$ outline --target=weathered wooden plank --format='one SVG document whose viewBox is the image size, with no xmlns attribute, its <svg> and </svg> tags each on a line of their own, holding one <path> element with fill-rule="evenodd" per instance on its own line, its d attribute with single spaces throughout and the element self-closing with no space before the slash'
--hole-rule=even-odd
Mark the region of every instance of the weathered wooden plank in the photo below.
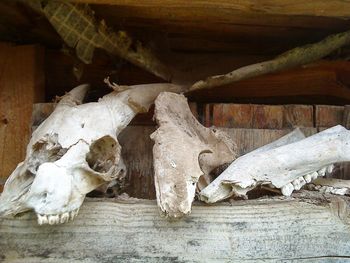
<svg viewBox="0 0 350 263">
<path fill-rule="evenodd" d="M 150 138 L 150 134 L 154 132 L 156 128 L 149 126 L 131 126 L 123 130 L 119 136 L 118 139 L 122 147 L 122 154 L 127 170 L 125 191 L 131 196 L 139 198 L 150 199 L 155 199 L 155 195 L 156 197 L 154 182 L 153 159 L 152 148 L 153 150 L 153 142 Z"/>
<path fill-rule="evenodd" d="M 13 46 L 4 43 L 0 43 L 0 58 L 1 62 L 0 67 L 0 186 L 10 174 L 19 162 L 23 160 L 27 143 L 31 133 L 30 122 L 32 114 L 32 104 L 44 99 L 44 81 L 43 66 L 44 50 L 37 46 Z"/>
<path fill-rule="evenodd" d="M 313 107 L 309 105 L 265 105 L 243 104 L 206 104 L 205 114 L 211 115 L 205 117 L 207 127 L 213 125 L 218 127 L 241 128 L 270 129 L 277 129 L 297 127 L 313 127 Z"/>
<path fill-rule="evenodd" d="M 313 107 L 310 105 L 284 105 L 283 120 L 283 127 L 285 128 L 298 127 L 312 127 L 314 126 L 313 119 Z"/>
<path fill-rule="evenodd" d="M 294 129 L 281 129 L 277 130 L 269 129 L 241 129 L 237 128 L 233 129 L 229 128 L 223 128 L 224 131 L 227 132 L 230 137 L 234 139 L 237 145 L 238 154 L 241 155 L 245 154 L 251 151 L 269 143 L 280 138 L 293 130 Z M 303 128 L 302 130 L 307 137 L 317 132 L 317 128 Z"/>
<path fill-rule="evenodd" d="M 32 131 L 33 131 L 50 115 L 53 111 L 56 105 L 56 103 L 37 103 L 33 104 L 33 109 L 31 123 Z"/>
<path fill-rule="evenodd" d="M 344 106 L 340 106 L 320 105 L 316 105 L 315 112 L 316 123 L 316 127 L 321 128 L 325 128 L 334 126 L 343 123 Z"/>
<path fill-rule="evenodd" d="M 163 7 L 177 9 L 189 14 L 196 11 L 205 11 L 210 14 L 213 7 L 219 10 L 226 8 L 227 12 L 223 19 L 228 17 L 233 12 L 237 12 L 255 14 L 286 15 L 311 16 L 326 16 L 331 17 L 346 18 L 350 16 L 348 12 L 350 5 L 348 2 L 338 0 L 330 2 L 325 0 L 317 0 L 307 3 L 289 0 L 282 3 L 277 0 L 265 0 L 261 1 L 247 0 L 237 2 L 233 2 L 228 0 L 224 1 L 220 1 L 220 3 L 208 1 L 201 1 L 189 2 L 185 0 L 174 0 L 164 1 L 156 0 L 145 3 L 143 1 L 107 0 L 72 0 L 74 2 L 104 5 L 127 6 L 137 8 L 156 8 Z M 158 16 L 163 15 L 167 15 L 165 14 L 158 14 Z M 158 10 L 154 10 L 155 15 Z M 219 16 L 219 14 L 211 14 L 215 15 Z"/>
<path fill-rule="evenodd" d="M 194 205 L 192 214 L 183 220 L 169 222 L 160 216 L 155 201 L 136 200 L 120 201 L 111 199 L 102 201 L 91 199 L 85 202 L 76 220 L 63 225 L 51 226 L 37 226 L 34 214 L 24 214 L 15 219 L 0 219 L 0 255 L 3 262 L 204 262 L 299 262 L 304 260 L 308 262 L 344 262 L 350 258 L 350 219 L 345 198 L 333 198 L 309 192 L 310 197 L 288 198 L 234 202 L 230 205 L 220 204 L 214 206 Z"/>
<path fill-rule="evenodd" d="M 261 105 L 239 104 L 213 104 L 213 125 L 219 127 L 244 128 L 272 129 L 281 129 L 283 124 L 283 106 L 273 105 Z"/>
<path fill-rule="evenodd" d="M 333 62 L 326 62 L 318 63 L 300 68 L 298 68 L 245 80 L 218 88 L 219 89 L 196 91 L 187 94 L 191 100 L 201 102 L 226 102 L 251 103 L 296 104 L 346 104 L 350 99 L 350 91 L 346 86 L 350 83 L 349 79 L 350 73 L 350 62 L 342 62 L 337 61 Z"/>
<path fill-rule="evenodd" d="M 350 129 L 350 105 L 345 105 L 344 107 L 343 120 L 342 125 L 348 129 Z"/>
</svg>

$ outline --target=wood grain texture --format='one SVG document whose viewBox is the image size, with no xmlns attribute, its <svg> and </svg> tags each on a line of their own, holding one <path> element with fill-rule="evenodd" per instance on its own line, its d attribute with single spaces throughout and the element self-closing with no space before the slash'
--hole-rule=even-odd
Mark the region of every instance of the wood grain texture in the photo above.
<svg viewBox="0 0 350 263">
<path fill-rule="evenodd" d="M 122 146 L 122 156 L 127 168 L 126 183 L 125 191 L 131 196 L 139 198 L 150 199 L 154 199 L 156 195 L 155 190 L 154 181 L 153 158 L 152 150 L 154 142 L 150 139 L 150 135 L 157 129 L 153 126 L 131 126 L 123 130 L 117 138 Z"/>
<path fill-rule="evenodd" d="M 218 204 L 214 206 L 194 205 L 192 214 L 182 220 L 170 222 L 160 217 L 155 201 L 131 200 L 127 201 L 90 199 L 84 203 L 76 220 L 63 225 L 53 226 L 37 226 L 34 214 L 25 214 L 14 219 L 0 219 L 0 253 L 2 262 L 154 262 L 346 262 L 350 257 L 350 223 L 346 198 L 332 198 L 328 196 L 316 195 L 309 192 L 310 197 L 305 196 L 288 198 L 248 201 L 238 201 L 231 204 Z"/>
<path fill-rule="evenodd" d="M 345 105 L 344 108 L 343 119 L 343 123 L 342 121 L 343 126 L 347 128 L 348 129 L 350 129 L 350 105 Z"/>
<path fill-rule="evenodd" d="M 314 116 L 313 107 L 310 105 L 284 105 L 283 123 L 283 127 L 287 128 L 288 127 L 313 127 L 314 125 L 313 121 Z"/>
<path fill-rule="evenodd" d="M 281 129 L 283 124 L 283 106 L 273 105 L 262 105 L 240 104 L 214 104 L 212 114 L 212 125 L 219 127 L 242 128 L 274 129 Z"/>
<path fill-rule="evenodd" d="M 37 46 L 11 46 L 0 42 L 0 58 L 1 62 L 0 67 L 0 185 L 4 183 L 5 179 L 8 177 L 19 162 L 23 161 L 27 144 L 31 134 L 31 127 L 32 107 L 33 103 L 38 102 L 44 99 L 44 87 L 43 60 L 44 50 Z"/>
<path fill-rule="evenodd" d="M 205 116 L 205 125 L 210 126 L 237 128 L 270 129 L 278 129 L 298 127 L 314 127 L 313 120 L 313 107 L 309 105 L 265 105 L 243 104 L 230 104 L 206 104 L 204 114 L 209 114 L 209 116 Z"/>
<path fill-rule="evenodd" d="M 344 112 L 344 107 L 342 106 L 319 105 L 316 105 L 315 109 L 316 127 L 321 128 L 325 128 L 334 126 L 339 124 L 343 124 Z"/>
<path fill-rule="evenodd" d="M 235 140 L 237 147 L 238 155 L 240 156 L 245 154 L 280 138 L 293 130 L 294 129 L 247 129 L 233 128 L 235 129 L 229 128 L 222 128 L 229 136 Z M 311 136 L 317 132 L 317 128 L 301 128 L 302 132 L 307 136 Z"/>
<path fill-rule="evenodd" d="M 208 1 L 206 0 L 189 2 L 185 0 L 170 0 L 164 1 L 156 0 L 144 2 L 145 1 L 119 0 L 73 0 L 72 2 L 95 4 L 103 5 L 101 4 L 120 6 L 127 6 L 136 8 L 139 7 L 147 8 L 151 7 L 155 8 L 157 7 L 178 8 L 182 8 L 182 10 L 189 9 L 187 12 L 193 12 L 193 9 L 209 9 L 213 8 L 222 9 L 226 8 L 228 10 L 232 12 L 236 11 L 244 13 L 264 13 L 274 15 L 293 15 L 316 16 L 322 16 L 346 18 L 350 16 L 348 11 L 350 7 L 350 4 L 346 1 L 337 0 L 331 2 L 324 0 L 317 0 L 307 3 L 300 1 L 294 1 L 290 0 L 281 2 L 277 0 L 265 0 L 261 1 L 251 0 L 235 1 L 223 0 L 218 2 Z"/>
<path fill-rule="evenodd" d="M 350 99 L 350 91 L 347 87 L 349 82 L 350 70 L 350 62 L 342 62 L 337 61 L 333 62 L 323 62 L 317 63 L 303 67 L 249 79 L 227 85 L 218 89 L 191 92 L 187 94 L 190 99 L 199 102 L 262 103 L 285 104 L 330 104 L 334 103 L 339 104 L 346 104 Z"/>
</svg>

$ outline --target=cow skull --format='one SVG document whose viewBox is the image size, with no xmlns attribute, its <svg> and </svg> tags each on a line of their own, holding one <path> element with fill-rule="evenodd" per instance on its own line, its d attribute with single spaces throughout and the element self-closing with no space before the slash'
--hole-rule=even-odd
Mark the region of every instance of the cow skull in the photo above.
<svg viewBox="0 0 350 263">
<path fill-rule="evenodd" d="M 63 223 L 75 217 L 87 193 L 112 180 L 123 180 L 125 173 L 125 168 L 121 155 L 121 147 L 117 139 L 118 134 L 125 128 L 137 113 L 147 111 L 154 100 L 161 91 L 170 90 L 178 93 L 181 87 L 169 84 L 134 85 L 119 93 L 115 91 L 105 96 L 96 102 L 81 104 L 87 90 L 88 85 L 82 85 L 75 88 L 63 97 L 53 112 L 34 132 L 28 145 L 25 160 L 17 166 L 5 184 L 4 191 L 0 198 L 0 216 L 13 215 L 33 209 L 37 215 L 39 224 L 54 224 Z"/>
<path fill-rule="evenodd" d="M 289 143 L 285 145 L 277 147 L 266 147 L 238 158 L 216 179 L 211 184 L 201 191 L 200 196 L 203 201 L 210 203 L 225 199 L 231 196 L 238 196 L 245 197 L 247 192 L 253 189 L 259 185 L 265 185 L 269 187 L 280 189 L 283 195 L 289 196 L 293 190 L 298 190 L 304 185 L 314 180 L 319 176 L 323 176 L 327 173 L 332 171 L 334 163 L 350 161 L 350 131 L 339 125 L 306 138 L 296 138 L 295 142 Z"/>
</svg>

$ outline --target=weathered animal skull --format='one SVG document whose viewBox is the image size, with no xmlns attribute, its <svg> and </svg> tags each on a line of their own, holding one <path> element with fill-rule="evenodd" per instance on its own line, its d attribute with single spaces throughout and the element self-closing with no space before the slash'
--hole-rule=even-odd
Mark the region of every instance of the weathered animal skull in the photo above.
<svg viewBox="0 0 350 263">
<path fill-rule="evenodd" d="M 162 92 L 155 101 L 155 117 L 159 126 L 159 128 L 150 136 L 155 142 L 153 149 L 153 158 L 155 174 L 155 183 L 157 198 L 157 202 L 160 209 L 167 217 L 178 218 L 190 213 L 193 200 L 195 196 L 197 180 L 202 176 L 208 175 L 211 170 L 223 164 L 232 162 L 235 157 L 235 145 L 227 135 L 222 132 L 203 127 L 192 114 L 184 96 L 168 92 Z"/>
<path fill-rule="evenodd" d="M 298 190 L 304 185 L 314 180 L 319 176 L 323 176 L 328 172 L 332 171 L 334 163 L 350 161 L 350 131 L 339 125 L 304 139 L 299 136 L 293 136 L 295 140 L 291 143 L 287 142 L 286 145 L 276 147 L 276 143 L 266 146 L 261 149 L 238 158 L 216 179 L 200 193 L 201 199 L 206 202 L 211 203 L 228 198 L 233 195 L 245 197 L 247 192 L 259 185 L 266 185 L 270 187 L 281 189 L 282 194 L 287 196 L 291 194 L 293 190 Z"/>
<path fill-rule="evenodd" d="M 135 85 L 126 90 L 119 93 L 115 91 L 103 97 L 97 102 L 81 104 L 87 90 L 87 85 L 78 86 L 63 97 L 51 115 L 35 130 L 27 147 L 26 159 L 18 165 L 5 184 L 4 191 L 0 198 L 0 215 L 14 215 L 32 209 L 36 212 L 39 224 L 53 224 L 64 223 L 76 216 L 86 194 L 101 185 L 116 179 L 123 180 L 125 173 L 125 166 L 121 157 L 121 147 L 117 139 L 118 134 L 125 128 L 137 113 L 147 111 L 159 92 L 167 90 L 179 92 L 181 87 L 169 84 Z"/>
</svg>

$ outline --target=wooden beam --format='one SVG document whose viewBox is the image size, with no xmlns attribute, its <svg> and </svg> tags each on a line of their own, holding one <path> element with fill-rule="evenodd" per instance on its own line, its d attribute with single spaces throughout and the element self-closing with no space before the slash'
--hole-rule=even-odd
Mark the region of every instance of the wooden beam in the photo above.
<svg viewBox="0 0 350 263">
<path fill-rule="evenodd" d="M 340 33 L 331 35 L 318 42 L 297 47 L 296 47 L 281 54 L 273 59 L 253 64 L 233 70 L 229 73 L 211 76 L 203 80 L 198 81 L 191 86 L 190 90 L 207 89 L 222 86 L 243 80 L 284 70 L 298 67 L 313 63 L 350 44 L 350 30 Z"/>
<path fill-rule="evenodd" d="M 19 162 L 23 161 L 25 156 L 26 146 L 29 140 L 31 133 L 31 127 L 32 107 L 33 103 L 42 101 L 44 98 L 44 76 L 43 72 L 44 58 L 44 50 L 37 46 L 12 46 L 8 44 L 0 43 L 0 142 L 0 185 L 2 185 L 6 179 L 11 173 Z"/>
<path fill-rule="evenodd" d="M 350 82 L 350 62 L 344 61 L 319 61 L 321 62 L 294 69 L 284 71 L 279 73 L 275 73 L 257 77 L 230 84 L 217 89 L 200 91 L 198 90 L 187 94 L 191 100 L 206 102 L 239 102 L 244 103 L 248 102 L 269 103 L 277 103 L 275 104 L 288 103 L 319 104 L 323 103 L 327 104 L 336 103 L 345 103 L 350 100 L 350 89 L 346 87 Z"/>
<path fill-rule="evenodd" d="M 310 2 L 287 0 L 282 2 L 277 0 L 265 0 L 261 1 L 251 0 L 235 1 L 225 0 L 218 2 L 201 0 L 203 1 L 170 0 L 165 1 L 159 0 L 146 1 L 120 0 L 73 0 L 72 2 L 103 5 L 126 6 L 136 8 L 154 8 L 154 13 L 159 12 L 158 8 L 172 8 L 176 14 L 176 10 L 187 10 L 187 13 L 191 13 L 195 16 L 201 15 L 204 10 L 213 15 L 220 16 L 220 11 L 226 10 L 226 16 L 234 16 L 235 13 L 256 14 L 281 15 L 310 16 L 318 16 L 329 17 L 346 18 L 350 17 L 348 10 L 350 9 L 350 2 L 338 0 L 333 1 L 321 0 L 317 0 Z M 169 15 L 169 13 L 164 14 L 157 14 L 160 15 Z M 202 11 L 197 14 L 198 10 Z"/>
<path fill-rule="evenodd" d="M 0 219 L 0 259 L 6 262 L 110 262 L 220 262 L 224 261 L 235 262 L 274 262 L 279 261 L 318 262 L 343 262 L 350 258 L 350 225 L 349 209 L 346 203 L 350 198 L 333 197 L 312 192 L 305 192 L 290 198 L 266 199 L 234 202 L 230 205 L 218 204 L 214 206 L 194 205 L 192 214 L 182 220 L 170 222 L 160 216 L 155 201 L 131 199 L 125 201 L 112 199 L 104 200 L 90 199 L 84 203 L 76 220 L 63 225 L 51 226 L 38 226 L 34 214 L 30 213 L 19 216 L 15 219 Z"/>
</svg>

